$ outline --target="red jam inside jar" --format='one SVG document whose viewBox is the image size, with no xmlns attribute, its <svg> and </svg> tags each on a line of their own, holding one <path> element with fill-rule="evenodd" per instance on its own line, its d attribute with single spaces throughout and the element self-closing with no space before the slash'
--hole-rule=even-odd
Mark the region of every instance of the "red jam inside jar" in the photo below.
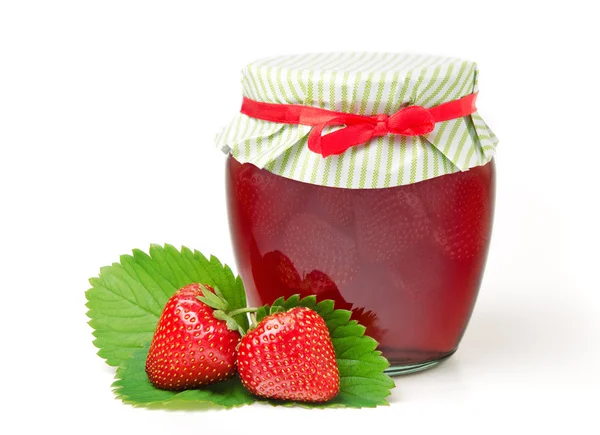
<svg viewBox="0 0 600 435">
<path fill-rule="evenodd" d="M 327 187 L 295 181 L 238 161 L 229 155 L 226 174 L 229 220 L 238 269 L 245 285 L 250 305 L 270 304 L 279 297 L 316 295 L 318 300 L 334 299 L 336 308 L 352 310 L 352 317 L 367 327 L 366 333 L 380 342 L 379 348 L 390 362 L 389 374 L 410 372 L 429 367 L 448 357 L 456 350 L 471 315 L 483 275 L 492 227 L 495 185 L 494 160 L 485 165 L 403 186 L 373 189 L 351 189 Z"/>
</svg>

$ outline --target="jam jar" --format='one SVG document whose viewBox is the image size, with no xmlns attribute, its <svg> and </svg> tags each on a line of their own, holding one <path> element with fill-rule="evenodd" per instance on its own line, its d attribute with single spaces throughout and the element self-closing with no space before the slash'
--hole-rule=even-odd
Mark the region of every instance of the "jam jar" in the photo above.
<svg viewBox="0 0 600 435">
<path fill-rule="evenodd" d="M 325 53 L 312 55 L 275 57 L 255 62 L 243 69 L 244 102 L 241 112 L 217 138 L 218 146 L 228 154 L 226 165 L 226 186 L 229 223 L 237 265 L 251 305 L 261 305 L 296 294 L 334 300 L 336 308 L 349 310 L 370 336 L 378 341 L 380 350 L 390 363 L 389 374 L 407 373 L 434 366 L 455 352 L 472 313 L 482 279 L 492 230 L 495 184 L 494 156 L 497 140 L 475 109 L 474 98 L 477 93 L 477 68 L 473 62 L 432 56 L 371 53 Z"/>
</svg>

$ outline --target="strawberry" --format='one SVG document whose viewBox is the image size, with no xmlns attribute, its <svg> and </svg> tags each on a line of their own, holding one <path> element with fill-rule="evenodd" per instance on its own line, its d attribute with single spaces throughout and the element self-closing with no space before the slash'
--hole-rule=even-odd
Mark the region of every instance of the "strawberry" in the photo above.
<svg viewBox="0 0 600 435">
<path fill-rule="evenodd" d="M 243 213 L 247 219 L 252 230 L 260 237 L 273 237 L 279 233 L 284 223 L 296 210 L 302 206 L 306 198 L 306 194 L 303 183 L 278 176 L 249 164 L 244 166 L 238 174 L 235 183 L 236 193 Z"/>
<path fill-rule="evenodd" d="M 330 400 L 339 393 L 340 379 L 331 338 L 324 320 L 314 311 L 308 308 L 297 307 L 285 312 L 274 313 L 264 318 L 256 327 L 243 337 L 240 343 L 238 358 L 238 370 L 240 378 L 245 388 L 255 395 L 268 398 L 309 402 L 322 402 Z"/>
<path fill-rule="evenodd" d="M 195 388 L 232 377 L 236 369 L 236 348 L 240 339 L 240 333 L 236 330 L 230 330 L 226 321 L 215 318 L 215 313 L 209 304 L 221 308 L 226 308 L 226 303 L 210 286 L 199 284 L 190 284 L 178 290 L 168 301 L 159 319 L 146 362 L 146 372 L 151 383 L 158 388 L 168 390 L 181 390 Z"/>
<path fill-rule="evenodd" d="M 325 221 L 312 214 L 300 213 L 291 218 L 283 234 L 283 243 L 284 251 L 301 275 L 307 274 L 316 269 L 329 276 L 332 281 L 338 286 L 352 281 L 358 273 L 358 257 L 356 245 L 354 239 Z"/>
</svg>

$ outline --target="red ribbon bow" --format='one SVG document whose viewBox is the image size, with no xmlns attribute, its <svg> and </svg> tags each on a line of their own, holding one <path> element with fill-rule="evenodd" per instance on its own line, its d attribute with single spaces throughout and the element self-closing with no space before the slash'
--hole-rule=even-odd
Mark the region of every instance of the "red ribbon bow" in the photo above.
<svg viewBox="0 0 600 435">
<path fill-rule="evenodd" d="M 267 103 L 255 101 L 244 97 L 241 109 L 241 113 L 254 118 L 272 122 L 313 126 L 308 138 L 308 146 L 311 151 L 318 153 L 325 157 L 342 153 L 350 147 L 365 143 L 373 138 L 393 134 L 408 136 L 419 136 L 429 134 L 434 128 L 436 123 L 466 116 L 476 112 L 475 104 L 477 93 L 473 93 L 462 98 L 441 104 L 429 109 L 419 106 L 408 106 L 389 116 L 384 114 L 370 116 L 366 116 L 333 111 L 309 106 Z M 324 128 L 333 126 L 345 126 L 323 136 L 322 132 Z"/>
</svg>

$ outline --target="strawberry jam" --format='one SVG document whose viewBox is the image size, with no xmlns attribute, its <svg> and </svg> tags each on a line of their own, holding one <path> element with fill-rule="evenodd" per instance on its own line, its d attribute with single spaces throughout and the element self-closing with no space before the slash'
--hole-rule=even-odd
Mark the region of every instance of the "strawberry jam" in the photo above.
<svg viewBox="0 0 600 435">
<path fill-rule="evenodd" d="M 434 365 L 455 351 L 468 323 L 482 278 L 491 234 L 495 187 L 493 163 L 403 186 L 377 189 L 351 189 L 324 187 L 291 180 L 247 164 L 241 164 L 229 155 L 227 166 L 227 185 L 229 220 L 238 269 L 246 287 L 249 303 L 256 306 L 298 293 L 303 296 L 314 295 L 320 300 L 333 298 L 336 308 L 351 310 L 353 319 L 366 326 L 366 332 L 380 343 L 380 349 L 391 363 L 390 374 L 414 371 Z"/>
</svg>

